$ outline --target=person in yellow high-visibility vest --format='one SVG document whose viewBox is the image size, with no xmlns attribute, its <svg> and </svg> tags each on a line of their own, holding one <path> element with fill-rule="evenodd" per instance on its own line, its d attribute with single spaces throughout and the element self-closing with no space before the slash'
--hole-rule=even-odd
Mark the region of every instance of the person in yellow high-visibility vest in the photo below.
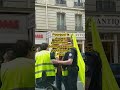
<svg viewBox="0 0 120 90">
<path fill-rule="evenodd" d="M 15 47 L 16 59 L 12 60 L 13 61 L 6 62 L 1 65 L 1 71 L 0 75 L 1 77 L 2 85 L 0 89 L 1 90 L 34 90 L 35 88 L 35 71 L 34 73 L 35 62 L 32 58 L 34 55 L 33 46 L 32 48 L 32 43 L 29 41 L 23 40 L 19 40 L 18 42 L 17 40 Z"/>
<path fill-rule="evenodd" d="M 42 75 L 44 71 L 46 74 L 46 81 L 52 84 L 53 84 L 53 83 L 55 80 L 55 69 L 52 63 L 52 61 L 50 55 L 50 51 L 48 51 L 48 44 L 46 43 L 42 43 L 41 46 L 41 51 L 36 54 L 35 59 L 36 60 L 35 67 L 35 75 L 36 83 L 37 87 L 42 87 L 40 82 L 42 81 Z"/>
<path fill-rule="evenodd" d="M 62 77 L 64 78 L 62 79 L 67 81 L 67 89 L 65 90 L 77 90 L 77 83 L 78 71 L 79 69 L 77 65 L 77 52 L 75 48 L 70 48 L 70 51 L 66 52 L 63 58 L 63 61 L 57 60 L 56 60 L 52 63 L 57 64 L 61 64 L 64 71 L 63 74 L 67 74 L 67 70 L 68 71 L 68 75 L 66 77 Z M 72 44 L 72 40 L 68 38 L 68 41 L 69 45 Z"/>
</svg>

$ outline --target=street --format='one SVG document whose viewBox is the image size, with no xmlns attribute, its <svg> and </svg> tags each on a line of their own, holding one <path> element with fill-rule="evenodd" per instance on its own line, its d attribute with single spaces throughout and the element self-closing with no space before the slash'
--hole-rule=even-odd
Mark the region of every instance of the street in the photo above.
<svg viewBox="0 0 120 90">
<path fill-rule="evenodd" d="M 83 87 L 81 82 L 79 81 L 78 80 L 77 87 L 78 85 L 78 90 L 85 90 Z M 64 86 L 62 84 L 62 90 L 65 90 Z M 46 90 L 44 89 L 40 89 L 36 88 L 35 90 Z"/>
</svg>

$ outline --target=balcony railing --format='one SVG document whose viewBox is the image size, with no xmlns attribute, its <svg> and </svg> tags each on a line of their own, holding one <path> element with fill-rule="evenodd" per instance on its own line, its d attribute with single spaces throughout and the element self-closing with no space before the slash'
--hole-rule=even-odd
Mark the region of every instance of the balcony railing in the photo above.
<svg viewBox="0 0 120 90">
<path fill-rule="evenodd" d="M 66 30 L 66 26 L 64 25 L 57 25 L 57 30 Z"/>
<path fill-rule="evenodd" d="M 66 1 L 64 0 L 56 0 L 56 4 L 59 5 L 66 5 Z"/>
<path fill-rule="evenodd" d="M 96 1 L 96 11 L 116 11 L 116 3 L 113 1 Z"/>
<path fill-rule="evenodd" d="M 81 26 L 75 26 L 75 31 L 83 31 L 83 27 Z"/>
<path fill-rule="evenodd" d="M 83 7 L 84 7 L 84 3 L 74 2 L 74 7 L 80 7 L 78 6 Z"/>
</svg>

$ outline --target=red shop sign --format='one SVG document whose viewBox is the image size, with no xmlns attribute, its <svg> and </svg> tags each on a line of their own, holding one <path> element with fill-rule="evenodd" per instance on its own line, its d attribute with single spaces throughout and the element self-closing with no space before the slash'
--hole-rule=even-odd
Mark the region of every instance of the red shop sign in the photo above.
<svg viewBox="0 0 120 90">
<path fill-rule="evenodd" d="M 18 29 L 19 27 L 19 21 L 17 20 L 0 20 L 0 28 L 6 29 L 4 28 L 9 29 Z"/>
<path fill-rule="evenodd" d="M 43 38 L 43 34 L 35 34 L 35 38 Z"/>
</svg>

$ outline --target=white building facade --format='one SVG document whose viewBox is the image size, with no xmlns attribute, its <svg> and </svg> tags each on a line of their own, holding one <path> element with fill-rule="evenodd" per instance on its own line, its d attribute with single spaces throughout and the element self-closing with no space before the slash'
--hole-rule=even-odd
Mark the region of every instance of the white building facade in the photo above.
<svg viewBox="0 0 120 90">
<path fill-rule="evenodd" d="M 68 32 L 68 33 L 76 33 L 77 34 L 77 40 L 78 40 L 79 47 L 82 49 L 82 51 L 85 51 L 83 49 L 84 48 L 84 41 L 85 41 L 85 9 L 84 9 L 84 0 L 82 1 L 82 0 L 69 0 L 69 1 L 68 0 L 36 0 L 35 9 L 36 9 L 36 33 L 37 35 L 36 35 L 36 39 L 37 39 L 36 44 L 39 44 L 46 41 L 44 41 L 41 38 L 43 38 L 44 40 L 46 40 L 47 43 L 47 38 L 49 38 L 49 37 L 46 37 L 46 39 L 44 39 L 43 37 L 45 36 L 42 37 L 40 37 L 41 35 L 40 34 L 38 35 L 38 33 L 42 32 L 42 33 L 47 33 L 47 35 L 46 36 L 48 36 L 48 31 L 50 34 L 51 32 Z M 38 36 L 39 36 L 40 39 L 38 39 Z M 40 41 L 40 39 L 43 41 Z M 78 35 L 79 34 L 79 35 Z M 39 40 L 39 41 L 38 41 Z"/>
<path fill-rule="evenodd" d="M 97 25 L 97 28 L 100 33 L 101 40 L 103 44 L 104 49 L 107 56 L 109 62 L 112 63 L 120 63 L 120 1 L 118 0 L 88 0 L 85 5 L 86 7 L 86 16 L 87 18 L 93 16 L 95 20 Z"/>
</svg>

